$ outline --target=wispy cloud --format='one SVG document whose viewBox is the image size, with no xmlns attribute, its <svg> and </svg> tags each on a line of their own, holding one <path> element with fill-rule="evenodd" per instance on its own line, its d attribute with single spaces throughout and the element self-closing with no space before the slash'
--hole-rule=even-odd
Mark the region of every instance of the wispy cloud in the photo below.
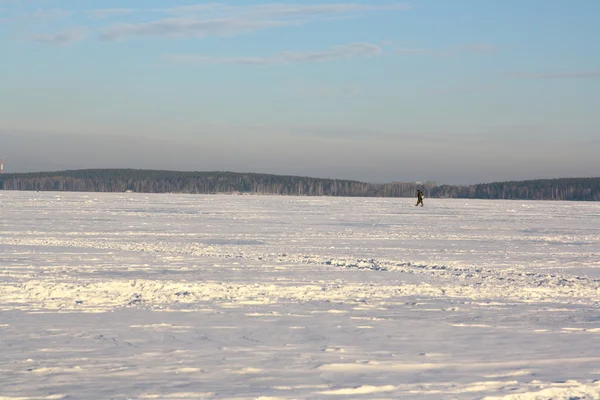
<svg viewBox="0 0 600 400">
<path fill-rule="evenodd" d="M 407 54 L 424 55 L 440 57 L 445 57 L 456 56 L 462 54 L 474 54 L 493 53 L 499 51 L 498 47 L 491 44 L 483 43 L 478 44 L 471 44 L 455 46 L 442 49 L 429 49 L 413 48 L 399 47 L 394 51 L 399 54 Z"/>
<path fill-rule="evenodd" d="M 325 125 L 296 125 L 282 124 L 252 125 L 245 124 L 242 126 L 233 126 L 229 125 L 228 128 L 234 127 L 239 129 L 265 132 L 268 131 L 287 134 L 293 136 L 315 136 L 320 138 L 353 139 L 371 140 L 375 138 L 383 138 L 390 139 L 398 136 L 397 132 L 390 132 L 374 128 L 368 128 Z M 349 93 L 353 93 L 359 88 L 346 87 L 348 88 L 339 87 L 341 88 L 328 87 L 325 92 L 328 94 L 335 92 L 335 94 Z M 309 94 L 322 95 L 323 93 L 320 89 Z M 419 136 L 419 140 L 423 140 L 423 136 Z M 406 134 L 403 138 L 407 138 Z"/>
<path fill-rule="evenodd" d="M 275 27 L 290 25 L 290 22 L 280 21 L 258 20 L 228 19 L 220 19 L 200 20 L 188 18 L 170 18 L 153 22 L 138 24 L 121 24 L 115 25 L 103 32 L 100 37 L 103 40 L 110 41 L 119 40 L 133 36 L 155 36 L 178 37 L 190 37 L 201 38 L 211 36 L 224 36 L 262 30 Z"/>
<path fill-rule="evenodd" d="M 487 43 L 474 43 L 470 44 L 449 47 L 441 51 L 435 52 L 433 54 L 438 56 L 445 57 L 450 57 L 459 55 L 464 54 L 484 54 L 495 53 L 499 51 L 499 49 L 497 46 Z"/>
<path fill-rule="evenodd" d="M 234 10 L 242 8 L 220 3 L 209 3 L 205 4 L 201 4 L 182 6 L 178 6 L 167 8 L 158 9 L 154 9 L 153 11 L 177 15 L 186 14 L 195 14 L 218 13 L 229 13 Z"/>
<path fill-rule="evenodd" d="M 6 17 L 0 18 L 0 21 L 7 22 L 13 22 L 33 20 L 48 19 L 58 19 L 67 17 L 73 14 L 72 11 L 65 10 L 61 9 L 38 9 L 34 11 L 27 13 L 22 13 L 11 15 L 8 14 L 7 10 L 3 9 L 0 9 L 0 13 L 4 13 Z"/>
<path fill-rule="evenodd" d="M 371 43 L 352 43 L 352 44 L 337 46 L 329 50 L 309 52 L 294 52 L 290 51 L 282 52 L 269 57 L 254 57 L 250 56 L 238 57 L 215 57 L 198 54 L 170 54 L 165 57 L 172 61 L 184 64 L 198 65 L 209 64 L 232 64 L 253 66 L 324 62 L 343 59 L 378 56 L 384 53 L 384 46 Z M 415 48 L 404 48 L 400 47 L 392 50 L 395 54 L 414 55 L 443 56 L 445 52 Z M 464 46 L 460 48 L 468 49 L 471 46 Z"/>
<path fill-rule="evenodd" d="M 110 9 L 97 9 L 88 11 L 88 15 L 92 18 L 97 19 L 102 19 L 107 18 L 112 16 L 132 14 L 140 10 L 135 9 L 120 8 L 114 8 Z"/>
<path fill-rule="evenodd" d="M 470 53 L 490 53 L 499 51 L 498 47 L 488 43 L 477 43 L 473 44 L 470 44 L 462 46 L 460 46 L 458 50 Z"/>
<path fill-rule="evenodd" d="M 571 78 L 576 79 L 587 79 L 600 78 L 600 71 L 583 71 L 581 72 L 553 73 L 513 73 L 509 74 L 509 76 L 521 78 L 542 79 L 567 79 Z"/>
<path fill-rule="evenodd" d="M 402 11 L 410 9 L 409 5 L 405 3 L 400 3 L 384 5 L 345 3 L 340 4 L 317 4 L 311 5 L 289 4 L 265 4 L 252 6 L 243 11 L 247 14 L 253 14 L 257 15 L 277 18 L 282 17 L 300 17 L 360 13 L 376 11 Z"/>
<path fill-rule="evenodd" d="M 496 91 L 500 86 L 499 84 L 485 83 L 480 84 L 464 85 L 451 85 L 432 89 L 425 92 L 426 93 L 434 95 L 440 95 L 449 94 L 453 95 L 460 94 L 473 94 L 490 93 Z"/>
<path fill-rule="evenodd" d="M 302 96 L 317 97 L 321 98 L 328 97 L 334 97 L 341 96 L 346 97 L 359 94 L 363 89 L 357 85 L 346 85 L 340 86 L 320 84 L 321 85 L 308 85 L 304 84 L 302 85 L 298 84 L 293 90 L 293 93 Z"/>
<path fill-rule="evenodd" d="M 218 13 L 230 15 L 256 16 L 276 18 L 287 17 L 299 17 L 357 13 L 377 11 L 396 11 L 407 10 L 412 7 L 406 3 L 398 3 L 383 5 L 352 3 L 330 4 L 259 4 L 244 6 L 233 6 L 221 3 L 209 3 L 205 4 L 186 6 L 182 6 L 159 10 L 171 14 L 195 14 Z"/>
<path fill-rule="evenodd" d="M 59 9 L 38 9 L 28 16 L 34 19 L 53 19 L 66 17 L 72 14 L 72 12 L 67 10 Z"/>
<path fill-rule="evenodd" d="M 88 33 L 86 29 L 80 28 L 74 28 L 69 30 L 61 32 L 56 33 L 39 35 L 33 38 L 37 41 L 41 43 L 53 45 L 63 45 L 72 44 L 84 40 Z"/>
<path fill-rule="evenodd" d="M 176 7 L 157 11 L 169 13 L 171 17 L 143 23 L 113 25 L 103 32 L 101 36 L 102 40 L 120 40 L 128 37 L 143 36 L 191 37 L 222 36 L 253 32 L 271 28 L 303 24 L 329 18 L 344 17 L 357 17 L 369 12 L 382 11 L 397 11 L 406 10 L 410 8 L 406 3 L 397 3 L 385 5 L 361 4 L 352 3 L 307 5 L 293 4 L 268 4 L 244 6 L 233 6 L 220 3 L 212 3 L 192 6 Z"/>
<path fill-rule="evenodd" d="M 399 54 L 407 54 L 422 55 L 433 54 L 433 52 L 425 49 L 412 48 L 408 48 L 400 47 L 402 48 L 397 48 L 396 47 L 395 52 Z"/>
<path fill-rule="evenodd" d="M 394 138 L 394 134 L 392 133 L 381 130 L 356 127 L 319 126 L 308 126 L 287 127 L 289 128 L 280 130 L 291 136 L 314 137 L 320 139 L 329 140 L 333 139 L 338 140 L 349 140 L 370 141 L 380 139 L 384 139 L 388 140 Z"/>
<path fill-rule="evenodd" d="M 179 62 L 193 64 L 229 64 L 252 65 L 270 65 L 277 64 L 308 63 L 332 61 L 341 59 L 376 56 L 382 53 L 382 48 L 377 45 L 369 43 L 353 43 L 353 44 L 338 46 L 326 51 L 308 52 L 283 52 L 271 57 L 241 57 L 227 58 L 209 57 L 193 54 L 172 54 L 167 56 L 168 59 Z"/>
</svg>

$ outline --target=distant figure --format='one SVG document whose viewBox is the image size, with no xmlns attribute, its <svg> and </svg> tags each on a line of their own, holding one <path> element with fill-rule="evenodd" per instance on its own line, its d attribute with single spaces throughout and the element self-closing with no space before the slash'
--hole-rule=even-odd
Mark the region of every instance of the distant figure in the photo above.
<svg viewBox="0 0 600 400">
<path fill-rule="evenodd" d="M 416 206 L 418 206 L 420 204 L 423 208 L 423 192 L 420 190 L 418 190 L 417 194 L 418 198 Z"/>
</svg>

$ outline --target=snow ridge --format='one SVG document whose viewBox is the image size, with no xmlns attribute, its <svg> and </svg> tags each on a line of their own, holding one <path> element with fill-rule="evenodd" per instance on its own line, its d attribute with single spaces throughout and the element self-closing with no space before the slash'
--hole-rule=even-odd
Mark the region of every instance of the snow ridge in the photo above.
<svg viewBox="0 0 600 400">
<path fill-rule="evenodd" d="M 378 285 L 374 287 L 360 289 L 360 285 L 330 290 L 326 296 L 316 295 L 322 288 L 318 287 L 315 293 L 299 295 L 280 284 L 269 293 L 266 300 L 261 296 L 259 301 L 274 301 L 278 298 L 311 301 L 332 296 L 338 291 L 340 297 L 351 296 L 358 290 L 367 298 L 414 295 L 441 296 L 482 300 L 503 300 L 531 302 L 575 303 L 593 305 L 600 303 L 600 283 L 598 279 L 554 273 L 548 274 L 512 269 L 497 269 L 463 266 L 426 265 L 404 261 L 366 258 L 335 257 L 324 255 L 315 255 L 276 253 L 266 253 L 215 246 L 204 246 L 196 244 L 177 245 L 163 242 L 158 243 L 80 239 L 63 240 L 57 239 L 1 238 L 0 244 L 16 246 L 40 246 L 151 253 L 155 257 L 190 256 L 213 259 L 232 259 L 249 262 L 257 262 L 263 265 L 278 265 L 284 268 L 300 264 L 411 275 L 426 275 L 438 282 L 435 286 L 422 282 L 418 284 L 405 283 L 401 286 Z M 61 305 L 44 298 L 58 298 L 55 293 L 63 293 L 65 298 L 71 297 L 78 293 L 87 293 L 87 297 L 77 301 L 99 305 L 100 299 L 105 299 L 109 305 L 130 305 L 143 303 L 130 298 L 134 293 L 125 288 L 135 287 L 130 280 L 113 280 L 102 283 L 94 282 L 95 291 L 90 291 L 90 285 L 77 283 L 71 279 L 69 283 L 42 281 L 35 280 L 12 284 L 13 290 L 9 290 L 5 284 L 0 285 L 0 296 L 21 291 L 32 296 L 21 300 L 27 302 L 34 299 L 54 308 Z M 224 294 L 220 285 L 211 286 L 205 283 L 198 287 L 193 283 L 159 279 L 152 282 L 146 281 L 142 288 L 146 291 L 142 294 L 145 304 L 165 304 L 184 301 L 174 293 L 193 293 L 184 300 L 209 301 L 229 296 L 244 301 L 255 301 L 243 284 L 231 293 Z M 23 279 L 23 275 L 11 273 L 13 277 Z M 261 287 L 255 293 L 262 293 L 266 289 Z M 172 292 L 165 291 L 167 287 L 172 288 Z M 30 288 L 37 288 L 37 293 Z"/>
</svg>

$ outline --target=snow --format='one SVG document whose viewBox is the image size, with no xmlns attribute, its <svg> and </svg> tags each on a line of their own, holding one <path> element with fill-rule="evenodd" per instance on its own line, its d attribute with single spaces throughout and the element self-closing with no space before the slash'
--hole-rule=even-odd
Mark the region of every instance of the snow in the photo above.
<svg viewBox="0 0 600 400">
<path fill-rule="evenodd" d="M 435 399 L 600 399 L 600 346 L 600 203 L 560 202 L 425 199 L 425 207 L 414 207 L 414 199 L 107 193 L 20 192 L 0 191 L 0 399 Z"/>
</svg>

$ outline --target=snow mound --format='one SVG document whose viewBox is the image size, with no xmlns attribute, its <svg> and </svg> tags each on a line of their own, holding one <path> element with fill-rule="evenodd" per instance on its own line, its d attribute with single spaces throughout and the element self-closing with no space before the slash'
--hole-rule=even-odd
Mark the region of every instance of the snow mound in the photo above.
<svg viewBox="0 0 600 400">
<path fill-rule="evenodd" d="M 559 384 L 553 384 L 552 387 L 546 388 L 540 391 L 507 395 L 505 396 L 489 396 L 484 398 L 483 400 L 596 400 L 600 399 L 600 381 L 595 381 L 590 384 L 586 384 L 575 381 L 566 381 L 565 383 Z"/>
</svg>

